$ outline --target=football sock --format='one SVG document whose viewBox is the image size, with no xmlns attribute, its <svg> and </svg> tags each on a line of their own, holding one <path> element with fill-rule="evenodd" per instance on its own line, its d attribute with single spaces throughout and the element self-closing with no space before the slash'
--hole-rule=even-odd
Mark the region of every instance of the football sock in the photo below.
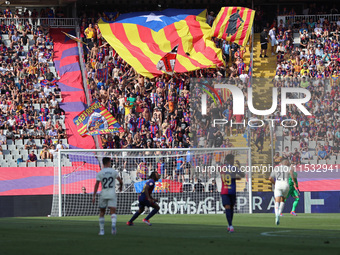
<svg viewBox="0 0 340 255">
<path fill-rule="evenodd" d="M 148 220 L 156 214 L 159 210 L 160 209 L 153 209 L 148 215 L 145 219 Z"/>
<path fill-rule="evenodd" d="M 293 202 L 292 211 L 295 212 L 295 210 L 299 202 L 299 198 L 295 198 L 295 201 Z"/>
<path fill-rule="evenodd" d="M 279 210 L 279 202 L 275 202 L 275 216 L 276 216 L 280 215 Z"/>
<path fill-rule="evenodd" d="M 227 209 L 225 210 L 227 221 L 228 221 L 228 225 L 231 226 L 232 226 L 232 213 L 231 209 Z"/>
<path fill-rule="evenodd" d="M 99 217 L 99 223 L 100 231 L 104 231 L 105 218 L 103 217 Z"/>
<path fill-rule="evenodd" d="M 138 219 L 138 217 L 140 214 L 138 210 L 132 217 L 132 218 L 128 221 L 132 223 L 137 217 Z"/>
<path fill-rule="evenodd" d="M 279 212 L 279 216 L 283 211 L 284 207 L 284 202 L 280 202 Z"/>
<path fill-rule="evenodd" d="M 112 227 L 115 227 L 116 226 L 116 222 L 117 218 L 116 214 L 113 214 L 111 215 Z"/>
<path fill-rule="evenodd" d="M 231 209 L 231 220 L 233 220 L 234 211 L 235 210 Z"/>
</svg>

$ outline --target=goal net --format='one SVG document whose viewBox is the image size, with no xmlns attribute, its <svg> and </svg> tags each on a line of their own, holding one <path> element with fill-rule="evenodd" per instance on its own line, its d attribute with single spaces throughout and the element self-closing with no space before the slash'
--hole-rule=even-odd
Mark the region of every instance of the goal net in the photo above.
<svg viewBox="0 0 340 255">
<path fill-rule="evenodd" d="M 98 215 L 98 203 L 92 204 L 92 196 L 97 173 L 102 168 L 102 159 L 110 156 L 113 168 L 117 170 L 123 181 L 123 188 L 122 192 L 117 191 L 118 200 L 117 209 L 117 214 L 131 214 L 138 210 L 138 196 L 152 171 L 157 171 L 161 178 L 156 184 L 152 195 L 159 200 L 160 214 L 222 214 L 224 210 L 221 203 L 220 194 L 222 184 L 220 171 L 227 171 L 225 159 L 227 154 L 234 154 L 235 162 L 239 162 L 241 171 L 245 172 L 245 177 L 236 181 L 237 193 L 237 199 L 235 209 L 235 213 L 252 213 L 251 174 L 251 167 L 250 148 L 215 148 L 185 149 L 179 148 L 177 149 L 151 149 L 145 150 L 141 149 L 97 150 L 61 150 L 58 159 L 58 164 L 55 168 L 54 181 L 54 191 L 51 216 L 77 216 Z"/>
</svg>

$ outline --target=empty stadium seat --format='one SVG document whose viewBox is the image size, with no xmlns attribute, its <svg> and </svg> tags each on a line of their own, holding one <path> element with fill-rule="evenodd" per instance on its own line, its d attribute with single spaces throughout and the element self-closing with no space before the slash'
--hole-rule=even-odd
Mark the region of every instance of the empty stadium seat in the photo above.
<svg viewBox="0 0 340 255">
<path fill-rule="evenodd" d="M 16 146 L 13 144 L 9 145 L 8 146 L 8 150 L 11 151 L 12 151 L 16 150 Z"/>
<path fill-rule="evenodd" d="M 47 166 L 45 167 L 54 167 L 55 166 L 54 163 L 55 162 L 47 161 L 45 165 Z"/>
<path fill-rule="evenodd" d="M 309 141 L 308 146 L 310 148 L 311 148 L 315 149 L 316 145 L 316 141 Z"/>
<path fill-rule="evenodd" d="M 15 141 L 15 145 L 23 145 L 23 143 L 22 139 L 17 140 Z"/>
</svg>

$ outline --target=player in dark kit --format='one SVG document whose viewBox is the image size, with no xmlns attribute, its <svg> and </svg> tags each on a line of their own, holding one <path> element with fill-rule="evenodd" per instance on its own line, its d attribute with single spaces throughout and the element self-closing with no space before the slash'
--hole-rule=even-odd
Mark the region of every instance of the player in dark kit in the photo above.
<svg viewBox="0 0 340 255">
<path fill-rule="evenodd" d="M 152 172 L 149 178 L 150 178 L 145 184 L 142 191 L 140 196 L 139 197 L 139 209 L 132 217 L 127 223 L 127 225 L 131 226 L 133 225 L 133 221 L 138 218 L 139 215 L 142 214 L 146 206 L 154 208 L 143 221 L 145 223 L 150 226 L 152 225 L 149 220 L 152 217 L 158 212 L 160 208 L 158 204 L 156 203 L 158 199 L 154 199 L 151 195 L 153 190 L 155 186 L 155 182 L 159 180 L 159 174 L 156 172 Z"/>
<path fill-rule="evenodd" d="M 234 211 L 234 207 L 236 200 L 236 180 L 240 180 L 245 174 L 239 170 L 240 165 L 238 161 L 236 161 L 238 167 L 234 166 L 234 155 L 228 154 L 225 159 L 227 164 L 226 165 L 226 169 L 224 172 L 222 169 L 221 174 L 222 185 L 221 192 L 222 203 L 225 209 L 226 217 L 229 225 L 227 229 L 229 233 L 234 233 L 234 228 L 232 224 L 233 217 Z"/>
</svg>

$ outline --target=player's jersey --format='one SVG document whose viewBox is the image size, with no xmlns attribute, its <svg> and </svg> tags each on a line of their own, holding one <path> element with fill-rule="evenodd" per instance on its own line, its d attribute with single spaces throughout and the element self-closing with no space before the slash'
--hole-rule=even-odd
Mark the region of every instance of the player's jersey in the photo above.
<svg viewBox="0 0 340 255">
<path fill-rule="evenodd" d="M 235 172 L 234 168 L 231 168 L 231 165 L 227 165 L 226 167 L 230 166 L 231 171 L 230 172 L 226 171 L 222 171 L 221 174 L 221 179 L 222 183 L 221 192 L 222 195 L 227 194 L 236 194 L 236 181 L 235 176 L 238 171 L 239 171 L 237 167 Z M 224 167 L 223 169 L 225 169 Z"/>
<path fill-rule="evenodd" d="M 111 199 L 115 197 L 116 193 L 115 185 L 116 179 L 118 176 L 118 171 L 117 171 L 112 168 L 104 168 L 99 172 L 97 173 L 96 180 L 101 182 L 102 186 L 102 190 L 100 194 L 101 198 L 107 199 Z"/>
<path fill-rule="evenodd" d="M 294 183 L 290 176 L 289 177 L 289 184 L 291 187 L 294 186 Z M 297 173 L 295 172 L 293 172 L 294 178 L 295 181 L 298 186 L 297 177 Z"/>
<path fill-rule="evenodd" d="M 144 185 L 144 186 L 139 199 L 141 200 L 145 200 L 147 199 L 146 192 L 146 186 L 150 186 L 149 187 L 148 191 L 149 197 L 154 189 L 155 185 L 155 181 L 153 179 L 149 179 Z"/>
<path fill-rule="evenodd" d="M 290 167 L 279 165 L 281 166 L 276 166 L 273 170 L 270 176 L 276 179 L 276 182 L 275 186 L 276 186 L 281 183 L 282 184 L 286 184 L 288 185 L 290 173 Z"/>
</svg>

